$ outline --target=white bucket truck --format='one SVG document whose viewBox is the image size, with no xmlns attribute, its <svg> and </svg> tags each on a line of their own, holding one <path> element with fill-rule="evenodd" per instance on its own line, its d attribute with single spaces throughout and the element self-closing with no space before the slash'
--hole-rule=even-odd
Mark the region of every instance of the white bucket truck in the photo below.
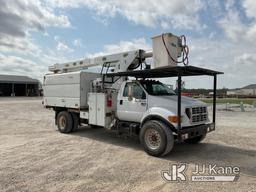
<svg viewBox="0 0 256 192">
<path fill-rule="evenodd" d="M 204 139 L 207 133 L 215 130 L 215 111 L 217 74 L 221 74 L 221 72 L 190 66 L 178 66 L 178 59 L 182 57 L 181 62 L 187 64 L 188 49 L 184 42 L 183 37 L 179 37 L 169 33 L 167 33 L 153 38 L 153 52 L 147 52 L 143 50 L 138 50 L 86 59 L 60 64 L 55 64 L 48 69 L 53 73 L 44 75 L 43 89 L 44 93 L 43 103 L 46 108 L 52 108 L 55 112 L 55 121 L 59 131 L 62 133 L 69 133 L 75 131 L 80 125 L 100 126 L 118 133 L 133 136 L 139 136 L 141 142 L 146 152 L 151 155 L 156 156 L 160 156 L 168 154 L 172 149 L 175 140 L 183 141 L 187 143 L 197 143 Z M 199 75 L 209 75 L 214 77 L 214 91 L 213 120 L 211 123 L 208 117 L 207 105 L 199 100 L 181 96 L 181 76 L 197 76 Z M 159 81 L 154 79 L 158 79 L 164 77 L 178 77 L 178 83 L 176 93 L 167 86 Z M 96 73 L 88 72 L 87 68 L 98 66 L 101 68 L 101 73 Z M 145 59 L 153 57 L 153 63 L 151 67 L 145 63 Z"/>
</svg>

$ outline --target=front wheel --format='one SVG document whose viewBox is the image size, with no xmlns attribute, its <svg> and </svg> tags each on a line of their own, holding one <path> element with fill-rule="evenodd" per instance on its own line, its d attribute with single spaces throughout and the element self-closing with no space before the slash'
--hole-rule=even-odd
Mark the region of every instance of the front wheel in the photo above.
<svg viewBox="0 0 256 192">
<path fill-rule="evenodd" d="M 163 123 L 159 121 L 152 120 L 145 123 L 142 127 L 140 133 L 140 142 L 141 142 L 143 146 L 145 151 L 150 155 L 154 156 L 158 156 L 165 155 L 169 153 L 173 147 L 174 141 L 173 135 L 169 127 L 167 126 Z"/>
</svg>

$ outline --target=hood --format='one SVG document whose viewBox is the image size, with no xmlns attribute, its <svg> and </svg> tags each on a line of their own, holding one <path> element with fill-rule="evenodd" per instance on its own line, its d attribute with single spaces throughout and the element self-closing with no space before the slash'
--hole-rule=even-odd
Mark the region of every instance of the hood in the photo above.
<svg viewBox="0 0 256 192">
<path fill-rule="evenodd" d="M 188 107 L 197 106 L 207 106 L 207 104 L 199 100 L 192 98 L 184 96 L 181 96 L 181 104 Z M 174 96 L 161 96 L 161 98 L 167 101 L 171 101 L 169 100 L 177 102 L 178 100 L 178 96 L 176 95 L 172 95 Z"/>
<path fill-rule="evenodd" d="M 157 106 L 165 108 L 176 108 L 177 106 L 178 97 L 177 95 L 169 96 L 155 96 L 149 95 L 148 100 L 150 107 L 152 107 Z M 184 108 L 188 107 L 201 106 L 207 106 L 207 104 L 199 100 L 188 97 L 182 96 L 181 99 L 181 106 Z"/>
</svg>

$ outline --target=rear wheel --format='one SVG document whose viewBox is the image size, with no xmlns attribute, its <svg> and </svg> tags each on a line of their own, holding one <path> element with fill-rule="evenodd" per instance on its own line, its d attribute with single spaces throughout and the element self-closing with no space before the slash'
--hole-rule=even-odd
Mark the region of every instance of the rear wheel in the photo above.
<svg viewBox="0 0 256 192">
<path fill-rule="evenodd" d="M 184 140 L 185 143 L 192 144 L 196 144 L 201 142 L 206 136 L 206 134 L 205 134 L 192 138 Z"/>
<path fill-rule="evenodd" d="M 61 111 L 63 112 L 59 112 L 57 116 L 57 122 L 56 120 L 58 129 L 61 133 L 70 133 L 72 130 L 73 125 L 73 121 L 72 117 L 70 113 L 66 111 Z"/>
<path fill-rule="evenodd" d="M 79 126 L 79 117 L 77 113 L 71 113 L 72 118 L 73 122 L 72 132 L 78 131 L 77 130 Z"/>
<path fill-rule="evenodd" d="M 173 147 L 173 145 L 174 141 L 172 133 L 168 126 L 167 126 L 163 123 L 159 121 L 152 120 L 147 122 L 143 125 L 141 130 L 140 133 L 140 140 L 143 146 L 145 151 L 150 155 L 155 156 L 165 155 L 170 152 Z"/>
</svg>

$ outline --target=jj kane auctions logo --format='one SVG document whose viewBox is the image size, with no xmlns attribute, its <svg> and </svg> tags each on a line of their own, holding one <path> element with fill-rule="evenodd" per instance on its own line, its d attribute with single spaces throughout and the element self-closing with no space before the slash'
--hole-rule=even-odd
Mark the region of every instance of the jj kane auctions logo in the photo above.
<svg viewBox="0 0 256 192">
<path fill-rule="evenodd" d="M 216 181 L 224 182 L 228 182 L 237 181 L 239 178 L 240 169 L 236 166 L 218 166 L 215 164 L 208 164 L 210 165 L 202 164 L 203 165 L 196 164 L 192 172 L 192 174 L 189 178 L 187 172 L 188 168 L 188 164 L 184 163 L 179 163 L 181 164 L 170 164 L 169 169 L 170 170 L 163 170 L 161 173 L 162 178 L 166 181 L 169 182 L 182 182 L 186 181 L 203 182 L 218 182 Z"/>
</svg>

